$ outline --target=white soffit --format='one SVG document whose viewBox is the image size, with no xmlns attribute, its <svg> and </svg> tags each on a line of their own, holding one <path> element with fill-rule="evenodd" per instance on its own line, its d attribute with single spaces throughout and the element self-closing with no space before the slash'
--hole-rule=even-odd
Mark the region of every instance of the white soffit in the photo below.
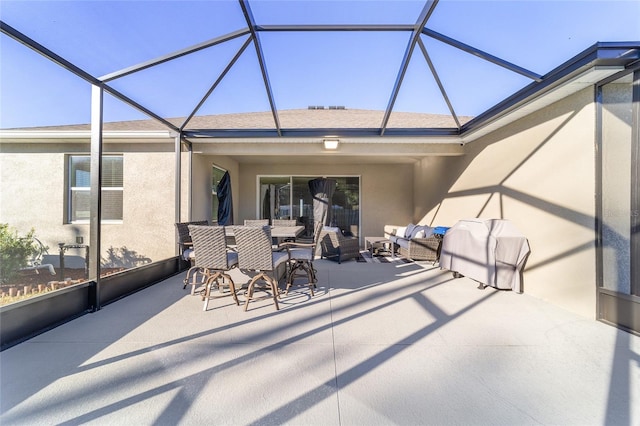
<svg viewBox="0 0 640 426">
<path fill-rule="evenodd" d="M 592 86 L 598 82 L 620 71 L 624 70 L 624 66 L 595 66 L 543 94 L 523 103 L 512 110 L 493 120 L 484 126 L 469 132 L 462 137 L 463 143 L 468 143 L 503 127 L 545 107 L 550 105 L 585 88 Z"/>
</svg>

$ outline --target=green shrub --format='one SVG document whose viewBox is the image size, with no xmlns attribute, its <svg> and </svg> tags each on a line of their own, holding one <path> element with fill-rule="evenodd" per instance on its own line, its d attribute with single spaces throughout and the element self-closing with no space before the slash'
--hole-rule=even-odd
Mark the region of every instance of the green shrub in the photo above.
<svg viewBox="0 0 640 426">
<path fill-rule="evenodd" d="M 20 269 L 29 266 L 29 262 L 38 251 L 33 237 L 35 232 L 33 228 L 24 236 L 19 236 L 17 230 L 11 227 L 7 224 L 0 223 L 0 283 L 9 282 L 14 278 Z"/>
</svg>

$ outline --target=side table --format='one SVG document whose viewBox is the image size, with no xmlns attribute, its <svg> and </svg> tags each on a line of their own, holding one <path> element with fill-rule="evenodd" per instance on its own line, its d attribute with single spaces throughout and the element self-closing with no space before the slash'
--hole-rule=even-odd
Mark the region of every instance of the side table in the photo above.
<svg viewBox="0 0 640 426">
<path fill-rule="evenodd" d="M 392 259 L 395 254 L 394 245 L 392 241 L 385 237 L 379 236 L 374 236 L 372 237 L 365 237 L 365 249 L 369 250 L 372 256 L 378 251 L 382 250 L 390 252 Z M 385 248 L 385 244 L 389 246 L 389 249 Z"/>
</svg>

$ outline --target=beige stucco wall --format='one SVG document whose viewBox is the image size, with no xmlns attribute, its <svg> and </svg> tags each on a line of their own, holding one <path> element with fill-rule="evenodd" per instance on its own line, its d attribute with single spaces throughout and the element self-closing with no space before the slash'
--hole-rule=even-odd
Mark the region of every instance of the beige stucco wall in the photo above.
<svg viewBox="0 0 640 426">
<path fill-rule="evenodd" d="M 595 317 L 595 124 L 593 89 L 588 88 L 466 145 L 464 157 L 426 157 L 411 164 L 377 164 L 341 162 L 337 164 L 307 164 L 286 159 L 279 163 L 239 163 L 231 157 L 193 153 L 190 168 L 188 155 L 182 155 L 182 215 L 186 220 L 190 199 L 192 220 L 211 218 L 211 165 L 229 170 L 233 187 L 235 224 L 256 217 L 257 203 L 256 195 L 257 175 L 335 176 L 361 176 L 361 222 L 360 237 L 381 235 L 385 224 L 403 225 L 409 222 L 449 226 L 464 218 L 503 218 L 511 220 L 528 238 L 532 251 L 525 273 L 525 292 L 590 318 Z M 88 153 L 88 147 L 77 144 L 2 144 L 0 154 L 0 221 L 9 223 L 24 233 L 35 225 L 37 234 L 57 254 L 57 241 L 73 242 L 78 234 L 88 239 L 88 226 L 64 224 L 65 153 Z M 175 255 L 174 158 L 173 143 L 106 145 L 105 152 L 124 152 L 125 170 L 125 219 L 122 224 L 104 225 L 103 230 L 103 247 L 125 247 L 155 261 Z"/>
<path fill-rule="evenodd" d="M 589 88 L 545 108 L 467 145 L 465 157 L 427 158 L 417 166 L 416 187 L 425 188 L 416 192 L 416 206 L 415 219 L 436 225 L 451 226 L 459 220 L 467 218 L 502 218 L 511 220 L 528 239 L 532 250 L 525 272 L 525 292 L 590 318 L 595 318 L 596 273 L 595 268 L 595 111 L 593 89 Z"/>
<path fill-rule="evenodd" d="M 58 255 L 58 242 L 75 243 L 77 236 L 83 236 L 85 244 L 89 242 L 89 224 L 65 224 L 65 191 L 66 155 L 71 154 L 88 154 L 88 145 L 74 143 L 50 144 L 2 144 L 0 152 L 0 222 L 9 224 L 23 234 L 35 227 L 36 236 L 49 248 L 49 254 Z M 104 257 L 110 247 L 118 249 L 125 247 L 130 253 L 156 261 L 175 255 L 174 228 L 174 181 L 175 157 L 170 144 L 123 144 L 113 145 L 105 144 L 104 153 L 122 153 L 124 165 L 123 223 L 103 224 L 101 236 Z M 69 255 L 83 253 L 70 251 Z"/>
<path fill-rule="evenodd" d="M 239 164 L 237 179 L 239 183 L 238 193 L 234 191 L 234 201 L 238 201 L 239 205 L 236 211 L 236 223 L 242 223 L 246 219 L 252 219 L 256 217 L 257 204 L 257 175 L 290 175 L 316 177 L 325 176 L 361 176 L 361 227 L 359 237 L 383 235 L 384 224 L 400 224 L 411 221 L 413 214 L 413 166 L 409 164 L 328 164 L 324 165 L 312 164 L 292 164 L 292 162 L 284 162 L 280 164 Z M 232 175 L 232 182 L 237 178 Z"/>
<path fill-rule="evenodd" d="M 231 178 L 232 194 L 234 216 L 237 217 L 240 196 L 239 169 L 238 162 L 231 158 L 226 156 L 217 156 L 194 154 L 193 158 L 192 201 L 192 220 L 211 220 L 212 214 L 212 167 L 215 166 L 229 172 Z"/>
</svg>

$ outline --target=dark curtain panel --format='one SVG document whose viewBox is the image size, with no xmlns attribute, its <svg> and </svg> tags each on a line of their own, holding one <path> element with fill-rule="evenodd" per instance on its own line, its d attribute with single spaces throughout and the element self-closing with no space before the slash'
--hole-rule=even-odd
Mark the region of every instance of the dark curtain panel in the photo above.
<svg viewBox="0 0 640 426">
<path fill-rule="evenodd" d="M 317 178 L 309 181 L 309 188 L 314 201 L 314 223 L 321 221 L 326 225 L 331 225 L 331 198 L 336 187 L 337 182 L 333 179 Z"/>
<path fill-rule="evenodd" d="M 262 217 L 259 219 L 271 219 L 271 210 L 272 212 L 271 203 L 271 187 L 274 185 L 267 185 L 267 188 L 264 197 L 262 205 Z"/>
<path fill-rule="evenodd" d="M 232 189 L 229 172 L 225 172 L 218 185 L 217 190 L 217 194 L 219 202 L 218 209 L 218 224 L 222 226 L 227 225 L 233 225 Z"/>
</svg>

